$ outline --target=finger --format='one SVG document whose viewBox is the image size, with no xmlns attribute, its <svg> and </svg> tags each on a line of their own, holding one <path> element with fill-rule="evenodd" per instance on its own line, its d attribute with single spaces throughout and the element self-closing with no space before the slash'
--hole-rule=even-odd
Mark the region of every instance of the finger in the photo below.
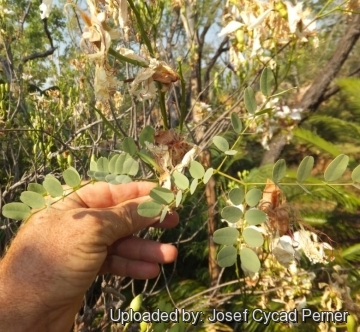
<svg viewBox="0 0 360 332">
<path fill-rule="evenodd" d="M 136 279 L 148 279 L 155 278 L 159 274 L 160 270 L 159 265 L 155 263 L 151 263 L 142 261 L 129 260 L 115 255 L 112 255 L 107 257 L 98 274 L 104 274 L 109 273 L 125 277 L 130 277 Z"/>
<path fill-rule="evenodd" d="M 111 255 L 115 255 L 120 256 L 127 259 L 139 261 L 139 260 L 148 262 L 153 263 L 158 263 L 162 264 L 174 262 L 178 254 L 177 249 L 173 245 L 156 242 L 151 240 L 134 237 L 128 237 L 130 238 L 121 239 L 117 241 L 111 246 L 109 247 L 108 252 Z"/>
<path fill-rule="evenodd" d="M 137 212 L 138 205 L 143 202 L 148 201 L 150 197 L 146 196 L 128 201 L 111 208 L 102 209 L 86 208 L 80 209 L 71 217 L 76 220 L 77 227 L 82 227 L 87 230 L 82 236 L 94 238 L 98 244 L 109 246 L 119 239 L 133 234 L 140 230 L 150 226 L 158 221 L 159 217 L 152 218 L 140 216 Z"/>
<path fill-rule="evenodd" d="M 156 186 L 154 183 L 148 182 L 133 182 L 124 184 L 114 185 L 103 182 L 97 182 L 94 184 L 91 183 L 86 185 L 67 197 L 62 207 L 71 208 L 85 207 L 96 208 L 105 208 L 114 206 L 131 199 L 148 195 L 151 189 Z M 62 208 L 59 204 L 57 208 Z"/>
<path fill-rule="evenodd" d="M 171 212 L 167 214 L 165 218 L 162 222 L 159 222 L 159 221 L 153 224 L 152 227 L 167 229 L 175 227 L 179 222 L 179 216 L 177 212 Z"/>
</svg>

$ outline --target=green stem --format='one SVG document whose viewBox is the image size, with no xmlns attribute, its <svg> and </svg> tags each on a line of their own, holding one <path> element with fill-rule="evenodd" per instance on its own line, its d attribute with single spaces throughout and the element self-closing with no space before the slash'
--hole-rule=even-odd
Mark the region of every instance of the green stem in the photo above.
<svg viewBox="0 0 360 332">
<path fill-rule="evenodd" d="M 181 85 L 181 92 L 180 111 L 180 115 L 179 126 L 181 132 L 183 127 L 187 112 L 186 107 L 186 88 L 185 81 L 183 76 L 181 63 L 179 60 L 178 63 L 179 73 Z"/>
<path fill-rule="evenodd" d="M 142 20 L 139 12 L 135 6 L 132 0 L 127 0 L 129 5 L 131 8 L 136 18 L 136 22 L 137 21 L 140 33 L 144 41 L 145 45 L 146 45 L 151 56 L 152 57 L 154 58 L 154 52 L 149 39 L 144 29 Z"/>
<path fill-rule="evenodd" d="M 161 83 L 157 82 L 156 81 L 159 94 L 159 104 L 164 127 L 165 130 L 168 130 L 169 128 L 168 118 L 166 109 L 165 98 L 165 92 L 161 91 Z"/>
<path fill-rule="evenodd" d="M 144 62 L 136 61 L 138 60 L 131 59 L 120 54 L 113 49 L 111 48 L 109 48 L 108 53 L 109 54 L 113 56 L 120 61 L 125 62 L 132 64 L 136 66 L 144 67 L 148 67 L 148 64 Z"/>
</svg>

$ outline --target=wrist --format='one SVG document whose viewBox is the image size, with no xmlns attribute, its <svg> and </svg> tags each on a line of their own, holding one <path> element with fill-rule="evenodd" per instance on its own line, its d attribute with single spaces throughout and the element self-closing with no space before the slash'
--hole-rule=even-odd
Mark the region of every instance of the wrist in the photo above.
<svg viewBox="0 0 360 332">
<path fill-rule="evenodd" d="M 13 242 L 9 250 L 0 263 L 0 306 L 1 330 L 9 332 L 18 332 L 29 331 L 40 332 L 44 331 L 59 332 L 69 331 L 73 323 L 74 317 L 74 313 L 78 310 L 80 301 L 73 301 L 77 304 L 70 306 L 60 303 L 51 297 L 51 292 L 48 285 L 56 284 L 50 279 L 49 271 L 45 271 L 38 268 L 37 262 L 41 259 L 41 252 L 38 252 L 40 248 L 35 242 L 26 241 L 30 239 L 20 231 L 18 235 Z"/>
</svg>

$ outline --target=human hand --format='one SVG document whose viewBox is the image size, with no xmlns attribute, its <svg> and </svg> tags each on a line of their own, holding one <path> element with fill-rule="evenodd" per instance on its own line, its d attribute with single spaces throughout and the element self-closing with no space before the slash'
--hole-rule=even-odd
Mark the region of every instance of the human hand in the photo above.
<svg viewBox="0 0 360 332">
<path fill-rule="evenodd" d="M 33 215 L 20 230 L 4 259 L 0 262 L 0 308 L 7 305 L 8 312 L 17 311 L 17 316 L 10 317 L 10 323 L 6 331 L 46 331 L 45 324 L 50 331 L 66 331 L 70 329 L 75 315 L 81 305 L 84 293 L 89 287 L 97 274 L 110 273 L 140 279 L 155 278 L 159 272 L 159 263 L 169 263 L 176 259 L 177 251 L 174 246 L 134 237 L 131 234 L 156 223 L 156 219 L 142 217 L 137 214 L 137 206 L 148 199 L 148 193 L 154 185 L 147 182 L 134 182 L 116 186 L 105 183 L 89 184 L 47 209 Z M 174 213 L 167 216 L 160 226 L 165 228 L 175 226 L 178 222 L 178 215 Z M 16 329 L 16 322 L 20 315 L 24 315 L 21 329 Z M 24 309 L 15 307 L 25 303 Z M 24 320 L 28 322 L 24 328 Z"/>
</svg>

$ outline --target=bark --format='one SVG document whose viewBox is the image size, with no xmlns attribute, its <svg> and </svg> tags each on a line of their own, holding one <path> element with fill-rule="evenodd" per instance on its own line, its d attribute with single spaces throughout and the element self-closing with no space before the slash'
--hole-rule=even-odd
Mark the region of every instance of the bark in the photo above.
<svg viewBox="0 0 360 332">
<path fill-rule="evenodd" d="M 210 287 L 213 287 L 217 285 L 220 272 L 220 269 L 217 263 L 216 256 L 217 258 L 217 247 L 213 240 L 213 234 L 217 228 L 215 204 L 216 206 L 216 200 L 215 181 L 213 176 L 207 183 L 205 189 L 207 205 L 208 215 L 207 229 L 209 238 L 208 239 L 209 252 L 208 263 L 210 282 Z M 211 154 L 207 151 L 203 151 L 200 157 L 200 160 L 203 166 L 207 168 L 211 166 Z"/>
<path fill-rule="evenodd" d="M 205 37 L 213 21 L 210 14 L 201 32 L 197 30 L 197 13 L 196 2 L 190 2 L 186 4 L 185 15 L 181 13 L 181 18 L 187 37 L 189 49 L 195 50 L 193 58 L 190 62 L 192 70 L 188 87 L 188 97 L 186 98 L 189 102 L 188 106 L 192 111 L 192 123 L 197 124 L 203 120 L 203 112 L 199 112 L 195 102 L 204 100 L 205 96 L 204 91 L 202 91 L 202 79 L 201 72 L 203 57 L 203 48 L 205 41 Z M 208 216 L 207 226 L 209 238 L 209 253 L 208 260 L 210 287 L 217 284 L 220 272 L 220 268 L 217 263 L 216 259 L 217 253 L 217 248 L 212 239 L 212 235 L 216 229 L 215 205 L 216 201 L 215 181 L 212 177 L 206 185 L 206 197 Z M 199 157 L 200 161 L 205 168 L 211 167 L 211 156 L 209 152 L 204 150 Z M 226 40 L 215 54 L 214 61 L 209 63 L 205 78 L 208 84 L 211 69 L 220 55 L 224 45 L 226 44 Z M 196 130 L 194 134 L 196 142 L 200 142 L 205 132 L 205 126 L 197 126 Z M 217 5 L 214 5 L 211 13 L 215 13 Z"/>
<path fill-rule="evenodd" d="M 337 74 L 348 57 L 360 36 L 360 15 L 354 15 L 351 22 L 348 27 L 347 31 L 341 39 L 335 52 L 330 60 L 325 67 L 322 72 L 313 83 L 303 97 L 300 103 L 300 107 L 306 110 L 315 111 L 319 106 L 322 100 L 322 98 L 326 90 Z"/>
</svg>

